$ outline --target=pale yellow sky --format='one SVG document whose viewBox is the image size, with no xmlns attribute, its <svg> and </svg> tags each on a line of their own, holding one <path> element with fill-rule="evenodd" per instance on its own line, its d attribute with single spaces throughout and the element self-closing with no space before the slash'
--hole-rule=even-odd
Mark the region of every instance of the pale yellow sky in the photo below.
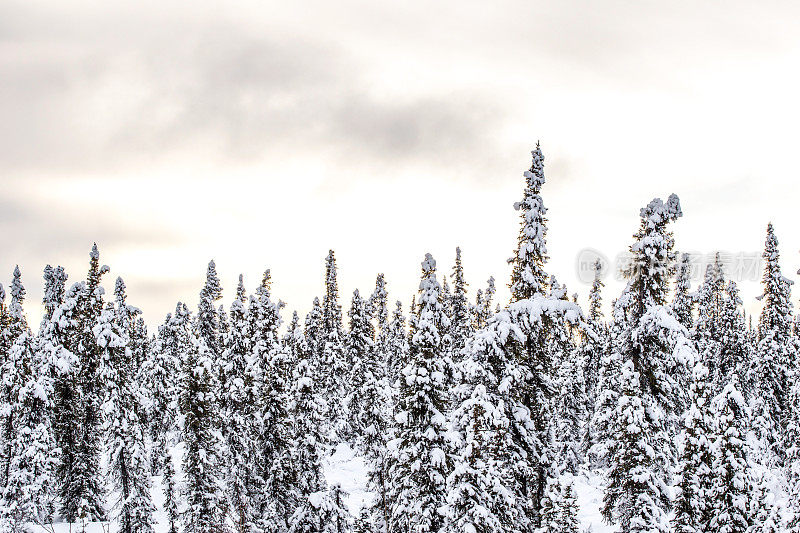
<svg viewBox="0 0 800 533">
<path fill-rule="evenodd" d="M 370 292 L 377 272 L 385 272 L 392 299 L 411 300 L 424 252 L 431 252 L 448 272 L 459 244 L 473 291 L 495 274 L 503 299 L 519 220 L 511 205 L 519 198 L 531 147 L 540 139 L 546 159 L 550 270 L 584 299 L 588 288 L 575 277 L 575 260 L 587 246 L 612 257 L 625 250 L 638 223 L 638 210 L 653 197 L 679 194 L 685 215 L 675 226 L 678 249 L 697 252 L 759 253 L 768 220 L 775 222 L 786 275 L 793 279 L 800 264 L 796 178 L 800 115 L 800 7 L 791 2 L 373 2 L 232 2 L 222 6 L 204 2 L 4 2 L 0 4 L 0 278 L 6 283 L 19 262 L 32 302 L 41 298 L 41 271 L 46 263 L 64 264 L 73 282 L 84 275 L 90 243 L 97 240 L 103 261 L 126 280 L 132 302 L 143 308 L 149 324 L 157 324 L 179 299 L 195 304 L 208 259 L 215 258 L 229 299 L 240 271 L 252 291 L 265 267 L 273 268 L 275 295 L 303 314 L 323 288 L 323 260 L 329 248 L 337 250 L 343 303 L 355 288 Z M 753 310 L 758 284 L 743 280 L 743 296 Z M 609 280 L 607 302 L 617 295 L 622 284 Z"/>
</svg>

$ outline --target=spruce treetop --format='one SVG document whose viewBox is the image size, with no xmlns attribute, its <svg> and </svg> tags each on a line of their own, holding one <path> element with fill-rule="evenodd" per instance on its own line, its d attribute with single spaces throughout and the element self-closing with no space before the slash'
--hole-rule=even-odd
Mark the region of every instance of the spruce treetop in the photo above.
<svg viewBox="0 0 800 533">
<path fill-rule="evenodd" d="M 791 329 L 792 306 L 790 296 L 792 282 L 782 275 L 779 260 L 778 240 L 774 232 L 773 224 L 769 223 L 767 229 L 767 233 L 763 258 L 765 262 L 764 272 L 762 280 L 764 293 L 757 298 L 765 303 L 759 319 L 758 330 L 759 340 L 764 339 L 768 334 L 779 335 L 778 341 L 784 340 Z"/>
<path fill-rule="evenodd" d="M 682 212 L 678 196 L 672 193 L 666 202 L 659 198 L 655 198 L 645 207 L 640 210 L 641 221 L 639 230 L 634 236 L 635 241 L 631 246 L 632 262 L 625 273 L 629 279 L 628 289 L 634 294 L 634 318 L 640 318 L 648 308 L 658 305 L 663 305 L 666 301 L 669 281 L 675 270 L 674 238 L 672 232 L 667 230 L 667 225 L 682 216 Z"/>
<path fill-rule="evenodd" d="M 325 330 L 332 333 L 334 332 L 339 334 L 340 339 L 343 326 L 342 310 L 338 300 L 337 268 L 334 251 L 330 250 L 326 260 L 326 293 L 323 299 L 323 311 Z"/>
<path fill-rule="evenodd" d="M 212 259 L 208 264 L 205 284 L 200 294 L 201 300 L 210 302 L 214 302 L 218 300 L 222 297 L 222 288 L 216 269 L 215 261 Z"/>
<path fill-rule="evenodd" d="M 547 286 L 548 277 L 543 267 L 548 260 L 546 246 L 547 220 L 545 216 L 547 211 L 540 194 L 541 188 L 545 181 L 544 170 L 544 158 L 538 141 L 536 148 L 532 153 L 532 165 L 530 170 L 525 172 L 526 185 L 523 200 L 514 204 L 515 210 L 520 211 L 522 220 L 517 249 L 514 256 L 509 261 L 513 266 L 512 276 L 510 286 L 513 302 L 530 298 L 535 294 L 544 294 Z"/>
</svg>

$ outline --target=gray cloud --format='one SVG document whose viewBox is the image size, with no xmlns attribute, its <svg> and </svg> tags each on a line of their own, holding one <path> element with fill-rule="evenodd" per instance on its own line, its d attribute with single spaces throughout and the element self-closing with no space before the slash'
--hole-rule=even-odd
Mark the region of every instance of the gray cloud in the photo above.
<svg viewBox="0 0 800 533">
<path fill-rule="evenodd" d="M 192 158 L 222 164 L 312 152 L 328 154 L 342 165 L 377 165 L 438 164 L 462 160 L 477 147 L 494 144 L 493 136 L 508 116 L 501 105 L 479 91 L 461 90 L 386 100 L 370 91 L 360 66 L 347 50 L 320 39 L 261 37 L 222 25 L 195 33 L 176 34 L 174 46 L 145 41 L 140 49 L 116 48 L 114 44 L 104 51 L 99 43 L 44 45 L 38 42 L 0 45 L 0 67 L 17 61 L 17 53 L 32 57 L 19 68 L 0 68 L 0 109 L 6 119 L 0 129 L 0 157 L 7 169 L 28 175 L 108 172 L 131 165 L 146 165 L 174 155 L 190 154 Z"/>
<path fill-rule="evenodd" d="M 17 261 L 35 259 L 40 261 L 57 263 L 62 256 L 89 250 L 93 241 L 102 246 L 107 243 L 124 246 L 155 245 L 162 246 L 177 243 L 177 238 L 169 229 L 144 222 L 135 226 L 124 224 L 110 212 L 102 211 L 91 212 L 84 205 L 73 209 L 67 206 L 45 203 L 29 198 L 17 198 L 6 196 L 0 200 L 0 244 L 6 256 Z"/>
</svg>

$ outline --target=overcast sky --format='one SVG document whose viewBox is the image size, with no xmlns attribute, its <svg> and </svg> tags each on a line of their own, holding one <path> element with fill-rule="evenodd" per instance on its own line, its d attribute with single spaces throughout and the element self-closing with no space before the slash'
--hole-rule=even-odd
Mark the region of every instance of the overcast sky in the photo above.
<svg viewBox="0 0 800 533">
<path fill-rule="evenodd" d="M 113 277 L 124 277 L 132 300 L 153 326 L 181 299 L 195 305 L 209 258 L 215 258 L 229 300 L 241 271 L 252 292 L 266 266 L 273 269 L 275 295 L 303 314 L 323 288 L 323 261 L 329 247 L 337 251 L 343 304 L 355 288 L 371 292 L 377 272 L 386 272 L 391 299 L 411 300 L 425 251 L 433 253 L 442 269 L 450 270 L 456 245 L 462 246 L 466 273 L 474 291 L 494 274 L 507 300 L 508 258 L 515 244 L 519 220 L 512 204 L 519 199 L 531 149 L 540 139 L 546 160 L 545 204 L 549 209 L 549 269 L 585 300 L 587 288 L 576 276 L 575 260 L 587 246 L 611 257 L 626 249 L 638 224 L 638 209 L 654 197 L 678 193 L 685 215 L 675 226 L 678 249 L 696 252 L 761 253 L 767 221 L 775 223 L 785 274 L 793 280 L 800 263 L 798 192 L 800 129 L 800 8 L 795 2 L 535 2 L 527 1 L 391 2 L 164 2 L 2 1 L 0 9 L 0 279 L 8 284 L 14 264 L 22 266 L 32 320 L 38 320 L 42 270 L 46 263 L 65 265 L 73 282 L 84 277 L 91 243 L 96 240 Z M 743 295 L 752 308 L 759 284 L 744 280 Z M 622 284 L 610 280 L 607 302 L 616 296 Z"/>
</svg>

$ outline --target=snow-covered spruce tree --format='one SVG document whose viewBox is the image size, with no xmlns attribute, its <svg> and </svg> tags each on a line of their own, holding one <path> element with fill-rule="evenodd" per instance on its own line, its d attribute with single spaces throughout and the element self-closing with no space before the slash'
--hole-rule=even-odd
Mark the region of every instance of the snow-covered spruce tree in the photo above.
<svg viewBox="0 0 800 533">
<path fill-rule="evenodd" d="M 717 252 L 714 263 L 708 265 L 706 271 L 704 279 L 695 296 L 698 310 L 696 323 L 692 332 L 692 337 L 696 345 L 700 358 L 709 370 L 711 376 L 715 375 L 719 357 L 721 336 L 720 325 L 720 317 L 722 309 L 725 281 L 719 254 Z"/>
<path fill-rule="evenodd" d="M 159 455 L 160 449 L 169 445 L 177 428 L 178 379 L 183 355 L 189 350 L 191 321 L 190 312 L 185 304 L 178 302 L 174 313 L 168 314 L 164 322 L 159 328 L 148 357 L 139 372 L 140 378 L 147 397 L 145 408 L 147 412 L 148 428 L 150 440 L 153 445 L 153 471 L 157 473 L 162 463 Z"/>
<path fill-rule="evenodd" d="M 785 474 L 788 486 L 791 505 L 789 510 L 791 518 L 788 520 L 787 529 L 791 533 L 800 533 L 800 380 L 796 376 L 790 399 L 790 411 L 791 415 L 785 436 L 786 449 Z"/>
<path fill-rule="evenodd" d="M 479 289 L 476 295 L 476 299 L 473 312 L 473 329 L 476 330 L 485 327 L 489 319 L 494 313 L 492 306 L 493 302 L 493 298 L 496 291 L 494 277 L 490 276 L 487 282 L 487 287 L 484 289 Z"/>
<path fill-rule="evenodd" d="M 511 303 L 505 312 L 499 312 L 487 325 L 489 336 L 495 338 L 482 344 L 494 352 L 489 358 L 501 380 L 500 392 L 505 396 L 513 440 L 508 449 L 511 458 L 515 492 L 521 518 L 521 529 L 538 527 L 540 510 L 550 464 L 547 447 L 553 417 L 550 411 L 555 390 L 553 380 L 557 361 L 564 359 L 568 333 L 565 322 L 576 322 L 583 318 L 579 307 L 566 299 L 564 289 L 551 290 L 544 267 L 546 260 L 546 211 L 540 193 L 544 181 L 543 158 L 539 145 L 533 152 L 531 169 L 524 173 L 526 184 L 523 200 L 515 204 L 522 218 L 517 250 L 512 258 Z"/>
<path fill-rule="evenodd" d="M 400 376 L 402 369 L 405 365 L 408 352 L 408 338 L 406 328 L 406 321 L 402 311 L 402 303 L 398 300 L 388 326 L 387 338 L 388 348 L 388 355 L 387 374 L 390 384 L 394 384 Z"/>
<path fill-rule="evenodd" d="M 314 369 L 318 369 L 322 370 L 322 350 L 324 342 L 323 333 L 323 316 L 322 307 L 319 298 L 315 297 L 312 304 L 312 308 L 306 316 L 304 324 L 304 331 L 305 341 L 310 352 L 310 363 Z"/>
<path fill-rule="evenodd" d="M 171 455 L 168 448 L 165 447 L 160 450 L 162 466 L 161 469 L 164 500 L 163 508 L 167 523 L 167 533 L 178 533 L 178 528 L 180 521 L 176 485 L 176 476 L 175 469 Z"/>
<path fill-rule="evenodd" d="M 282 345 L 278 330 L 282 322 L 280 311 L 284 303 L 272 301 L 270 271 L 266 269 L 261 283 L 250 302 L 250 312 L 253 336 L 253 354 L 257 387 L 255 392 L 257 415 L 255 446 L 257 461 L 257 473 L 260 478 L 259 503 L 260 529 L 265 530 L 285 528 L 285 519 L 291 514 L 294 504 L 292 470 L 288 463 L 291 441 L 289 412 L 288 383 L 291 369 L 290 352 Z"/>
<path fill-rule="evenodd" d="M 22 307 L 25 293 L 17 266 L 11 288 L 11 300 L 8 310 L 9 333 L 16 335 L 3 362 L 2 373 L 7 395 L 4 399 L 3 411 L 10 421 L 9 432 L 6 436 L 8 447 L 8 460 L 6 465 L 5 480 L 0 497 L 0 525 L 4 531 L 26 531 L 24 523 L 42 524 L 47 521 L 52 510 L 55 469 L 57 465 L 57 451 L 50 422 L 50 409 L 52 405 L 52 381 L 44 362 L 37 356 L 35 340 L 28 327 Z"/>
<path fill-rule="evenodd" d="M 665 530 L 664 521 L 670 506 L 667 488 L 674 455 L 669 432 L 679 426 L 679 416 L 685 407 L 689 367 L 697 357 L 686 330 L 677 320 L 666 302 L 669 280 L 674 270 L 674 240 L 666 225 L 682 216 L 678 197 L 672 194 L 666 204 L 660 199 L 655 199 L 640 211 L 641 226 L 630 249 L 632 260 L 626 274 L 629 280 L 626 288 L 615 306 L 614 347 L 621 364 L 620 393 L 613 419 L 613 436 L 610 445 L 610 478 L 604 499 L 603 515 L 608 522 L 620 524 L 622 533 Z"/>
<path fill-rule="evenodd" d="M 183 357 L 180 382 L 179 410 L 183 419 L 183 439 L 185 446 L 183 461 L 183 481 L 181 493 L 185 503 L 182 519 L 183 530 L 201 533 L 217 533 L 223 531 L 225 526 L 225 513 L 221 448 L 223 444 L 219 431 L 218 368 L 214 365 L 219 355 L 220 343 L 217 311 L 213 303 L 221 297 L 221 289 L 213 261 L 209 264 L 206 283 L 200 294 L 199 310 L 188 348 Z M 209 347 L 207 339 L 213 344 L 214 348 Z"/>
<path fill-rule="evenodd" d="M 602 279 L 603 264 L 598 258 L 594 264 L 594 278 L 589 295 L 589 312 L 587 318 L 587 326 L 580 336 L 579 352 L 578 357 L 583 365 L 582 369 L 586 403 L 585 410 L 587 422 L 584 426 L 584 438 L 583 449 L 586 454 L 591 450 L 595 443 L 594 435 L 591 428 L 591 421 L 594 417 L 596 403 L 601 392 L 600 385 L 602 370 L 603 358 L 608 350 L 608 327 L 604 320 L 602 310 L 602 290 L 604 286 Z"/>
<path fill-rule="evenodd" d="M 463 381 L 456 388 L 457 406 L 449 416 L 453 454 L 453 469 L 447 479 L 447 532 L 467 532 L 496 533 L 516 530 L 518 515 L 509 463 L 506 459 L 506 445 L 510 423 L 504 408 L 503 399 L 498 392 L 498 376 L 494 375 L 487 359 L 487 351 L 474 349 L 466 349 L 468 356 L 460 362 L 460 375 Z"/>
<path fill-rule="evenodd" d="M 353 355 L 354 365 L 352 372 L 351 394 L 348 403 L 348 413 L 354 446 L 366 459 L 369 469 L 368 473 L 369 485 L 376 495 L 375 509 L 381 524 L 386 524 L 390 507 L 388 499 L 389 484 L 388 475 L 387 438 L 390 432 L 390 421 L 393 396 L 387 377 L 386 356 L 378 352 L 370 342 L 369 336 L 370 324 L 362 318 L 362 303 L 355 294 L 350 311 L 350 334 L 348 338 L 348 349 Z M 389 324 L 386 324 L 386 351 L 391 350 Z"/>
<path fill-rule="evenodd" d="M 296 363 L 293 370 L 290 389 L 290 400 L 289 407 L 291 423 L 291 444 L 289 448 L 291 455 L 291 462 L 296 473 L 294 481 L 296 498 L 301 498 L 322 490 L 324 483 L 321 467 L 321 458 L 324 453 L 326 436 L 323 428 L 322 419 L 324 408 L 320 394 L 318 378 L 313 369 L 310 349 L 294 318 L 284 343 L 287 349 L 293 351 Z"/>
<path fill-rule="evenodd" d="M 708 494 L 708 501 L 711 505 L 711 515 L 710 530 L 721 533 L 745 533 L 752 524 L 751 515 L 752 510 L 753 482 L 747 458 L 747 446 L 745 442 L 745 428 L 747 417 L 747 405 L 737 386 L 736 377 L 712 401 L 713 415 L 716 421 L 716 434 L 715 451 L 712 466 L 712 487 Z"/>
<path fill-rule="evenodd" d="M 543 267 L 547 260 L 546 239 L 547 227 L 546 210 L 540 192 L 545 181 L 544 172 L 544 158 L 538 142 L 536 148 L 532 153 L 532 165 L 530 170 L 525 172 L 526 185 L 523 200 L 514 204 L 515 209 L 521 213 L 522 222 L 515 256 L 508 261 L 513 265 L 510 287 L 513 302 L 532 298 L 535 294 L 544 294 L 547 289 L 548 276 Z"/>
<path fill-rule="evenodd" d="M 196 321 L 197 337 L 203 342 L 211 357 L 216 373 L 220 372 L 217 363 L 222 353 L 222 337 L 220 333 L 220 317 L 215 303 L 222 298 L 222 287 L 216 271 L 215 261 L 211 260 L 207 266 L 206 279 L 203 289 L 201 290 Z"/>
<path fill-rule="evenodd" d="M 467 340 L 473 331 L 472 326 L 473 322 L 472 311 L 467 295 L 467 289 L 468 285 L 465 279 L 460 247 L 457 246 L 455 262 L 452 273 L 453 289 L 451 300 L 452 317 L 451 318 L 450 335 L 452 342 L 453 358 L 458 361 L 460 358 L 459 354 L 464 347 Z"/>
<path fill-rule="evenodd" d="M 226 446 L 226 483 L 229 505 L 235 529 L 238 533 L 248 533 L 254 530 L 258 515 L 258 499 L 260 479 L 258 475 L 256 450 L 254 445 L 258 434 L 257 420 L 258 384 L 259 377 L 253 356 L 252 337 L 250 329 L 252 322 L 248 316 L 247 298 L 242 274 L 240 275 L 235 298 L 230 307 L 230 329 L 223 337 L 225 369 L 225 380 L 222 386 L 221 393 L 225 399 L 222 403 L 225 407 L 221 427 Z"/>
<path fill-rule="evenodd" d="M 718 357 L 712 378 L 714 392 L 720 392 L 735 374 L 743 393 L 747 393 L 743 386 L 745 383 L 747 370 L 749 366 L 752 351 L 744 316 L 741 310 L 742 303 L 736 283 L 730 279 L 725 288 L 725 292 L 719 319 L 719 346 Z"/>
<path fill-rule="evenodd" d="M 371 410 L 370 404 L 375 399 L 378 383 L 383 377 L 382 365 L 378 362 L 374 342 L 374 332 L 366 302 L 355 289 L 348 314 L 350 328 L 345 343 L 346 357 L 350 365 L 350 374 L 348 387 L 349 393 L 346 399 L 344 412 L 347 420 L 342 429 L 342 435 L 347 441 L 353 442 L 362 435 L 366 427 L 362 422 L 370 424 L 361 418 Z"/>
<path fill-rule="evenodd" d="M 554 418 L 550 423 L 549 443 L 552 449 L 551 458 L 565 471 L 575 475 L 584 460 L 585 427 L 589 419 L 588 404 L 584 374 L 584 353 L 581 347 L 565 349 L 561 360 L 558 364 L 553 383 L 555 391 L 553 413 Z"/>
<path fill-rule="evenodd" d="M 697 362 L 694 367 L 692 384 L 690 390 L 690 405 L 684 414 L 683 425 L 683 443 L 678 470 L 679 476 L 679 493 L 674 505 L 675 509 L 672 530 L 676 533 L 695 533 L 710 530 L 711 506 L 709 495 L 712 483 L 711 469 L 714 456 L 713 444 L 714 440 L 714 424 L 710 403 L 711 399 L 708 369 L 701 362 Z"/>
<path fill-rule="evenodd" d="M 542 503 L 542 526 L 536 530 L 536 533 L 578 533 L 579 529 L 577 496 L 571 483 L 566 485 L 559 477 L 550 477 Z"/>
<path fill-rule="evenodd" d="M 104 289 L 100 284 L 103 275 L 109 271 L 108 267 L 99 263 L 99 253 L 95 244 L 90 252 L 90 266 L 86 281 L 74 286 L 65 297 L 65 313 L 59 317 L 59 322 L 66 322 L 67 332 L 67 349 L 60 353 L 60 360 L 56 364 L 61 368 L 76 368 L 75 383 L 77 393 L 72 401 L 77 403 L 77 426 L 67 431 L 74 431 L 74 452 L 67 450 L 72 456 L 72 463 L 61 487 L 61 497 L 64 517 L 70 522 L 78 520 L 85 522 L 103 520 L 105 516 L 103 482 L 101 478 L 101 453 L 102 431 L 101 405 L 104 386 L 100 373 L 101 351 L 97 343 L 94 331 L 104 307 L 103 299 Z"/>
<path fill-rule="evenodd" d="M 68 521 L 75 521 L 77 509 L 77 500 L 73 497 L 69 483 L 77 459 L 80 415 L 79 403 L 80 399 L 80 390 L 78 384 L 78 357 L 68 349 L 78 324 L 78 295 L 82 289 L 83 284 L 75 284 L 56 301 L 52 302 L 53 313 L 49 319 L 43 320 L 42 330 L 39 336 L 39 349 L 50 368 L 50 374 L 53 379 L 53 404 L 51 416 L 51 422 L 58 451 L 58 464 L 56 470 L 56 482 L 60 511 Z"/>
<path fill-rule="evenodd" d="M 683 253 L 680 256 L 676 271 L 675 292 L 671 304 L 672 310 L 677 319 L 687 330 L 691 331 L 694 325 L 693 310 L 695 302 L 693 296 L 690 292 L 691 284 L 692 267 L 689 253 Z"/>
<path fill-rule="evenodd" d="M 276 503 L 272 502 L 271 511 L 263 523 L 265 531 L 287 530 L 293 533 L 317 533 L 326 531 L 322 508 L 325 495 L 325 482 L 322 470 L 322 457 L 324 453 L 326 436 L 322 422 L 323 405 L 320 393 L 317 389 L 317 377 L 314 372 L 311 363 L 312 352 L 299 328 L 299 320 L 294 317 L 284 342 L 285 349 L 293 351 L 296 364 L 293 371 L 291 383 L 289 408 L 291 420 L 291 427 L 288 463 L 292 470 L 287 477 L 291 484 L 290 490 L 291 504 L 282 506 L 287 515 L 282 515 L 274 511 Z"/>
<path fill-rule="evenodd" d="M 762 281 L 764 293 L 758 298 L 764 303 L 758 325 L 758 340 L 757 349 L 747 373 L 749 386 L 753 387 L 752 406 L 755 427 L 764 447 L 780 461 L 784 455 L 781 436 L 787 420 L 789 392 L 788 385 L 791 381 L 791 367 L 795 359 L 792 335 L 792 304 L 790 298 L 791 282 L 782 275 L 779 260 L 778 242 L 771 223 L 767 227 L 767 236 L 763 256 L 765 267 Z"/>
<path fill-rule="evenodd" d="M 138 381 L 134 378 L 135 360 L 130 347 L 130 338 L 126 329 L 128 317 L 124 282 L 118 277 L 115 289 L 116 304 L 108 304 L 94 330 L 97 344 L 101 351 L 101 362 L 100 371 L 106 387 L 103 405 L 103 429 L 109 454 L 107 469 L 111 492 L 117 495 L 117 500 L 112 507 L 120 533 L 149 533 L 153 531 L 152 514 L 154 510 L 150 495 L 150 468 L 145 442 L 145 432 L 139 414 L 142 408 L 139 403 L 141 395 L 138 389 Z"/>
<path fill-rule="evenodd" d="M 613 322 L 608 330 L 600 360 L 596 387 L 589 426 L 588 451 L 591 464 L 594 468 L 609 467 L 615 432 L 615 415 L 621 387 L 620 380 L 622 359 L 618 350 L 614 349 L 611 340 L 617 338 L 625 323 L 625 308 L 620 304 L 619 300 L 615 300 L 612 306 L 612 312 Z"/>
<path fill-rule="evenodd" d="M 586 411 L 586 390 L 583 372 L 584 366 L 583 355 L 574 341 L 579 335 L 590 334 L 588 327 L 579 328 L 559 315 L 552 319 L 549 351 L 552 355 L 554 373 L 552 382 L 554 394 L 551 408 L 552 418 L 549 422 L 548 435 L 548 445 L 551 450 L 549 460 L 557 464 L 560 469 L 565 469 L 571 473 L 576 473 L 579 466 L 583 461 L 582 448 L 584 436 L 581 429 L 587 416 Z M 567 301 L 567 288 L 558 283 L 555 276 L 551 276 L 550 291 L 550 298 L 554 300 Z"/>
<path fill-rule="evenodd" d="M 396 440 L 393 444 L 396 449 L 391 474 L 393 492 L 390 531 L 442 532 L 445 521 L 442 513 L 446 492 L 446 480 L 450 465 L 446 452 L 447 448 L 446 436 L 448 431 L 445 412 L 448 390 L 445 382 L 446 370 L 443 363 L 443 336 L 449 325 L 441 300 L 441 287 L 436 278 L 436 262 L 430 254 L 426 254 L 422 269 L 417 313 L 412 316 L 415 331 L 410 343 L 409 362 L 403 370 L 400 378 L 399 403 L 395 421 Z"/>
<path fill-rule="evenodd" d="M 13 272 L 13 280 L 10 287 L 11 299 L 7 309 L 2 309 L 2 329 L 0 335 L 3 339 L 0 357 L 0 368 L 2 379 L 0 394 L 0 446 L 0 487 L 5 486 L 7 482 L 12 452 L 11 448 L 15 437 L 14 416 L 13 405 L 17 402 L 15 397 L 22 385 L 20 381 L 21 377 L 17 371 L 15 357 L 27 357 L 22 351 L 31 349 L 30 332 L 22 306 L 25 295 L 25 290 L 21 282 L 21 273 L 17 265 Z"/>
<path fill-rule="evenodd" d="M 222 443 L 219 436 L 215 394 L 217 387 L 213 370 L 212 355 L 204 340 L 195 333 L 183 361 L 180 382 L 179 408 L 183 419 L 183 439 L 185 446 L 183 461 L 183 480 L 181 492 L 185 505 L 181 518 L 183 530 L 201 533 L 217 533 L 224 530 L 224 513 L 220 448 Z"/>
<path fill-rule="evenodd" d="M 290 519 L 292 525 L 288 533 L 351 533 L 353 529 L 353 520 L 343 500 L 348 496 L 337 483 L 327 490 L 321 490 L 306 497 Z"/>
<path fill-rule="evenodd" d="M 330 250 L 326 260 L 326 293 L 322 301 L 323 321 L 321 359 L 318 367 L 324 378 L 323 386 L 324 400 L 328 408 L 325 418 L 328 425 L 331 439 L 338 441 L 344 436 L 339 433 L 345 428 L 342 400 L 348 396 L 348 362 L 344 345 L 345 338 L 341 306 L 338 299 L 337 267 L 333 250 Z"/>
<path fill-rule="evenodd" d="M 368 301 L 368 310 L 374 322 L 374 326 L 375 336 L 374 341 L 377 357 L 384 368 L 388 368 L 389 361 L 388 338 L 389 315 L 388 302 L 388 294 L 384 274 L 380 273 L 376 279 L 376 286 Z"/>
<path fill-rule="evenodd" d="M 619 524 L 621 533 L 668 532 L 666 521 L 667 511 L 669 507 L 668 479 L 665 475 L 669 467 L 669 458 L 665 456 L 664 450 L 668 449 L 669 442 L 665 429 L 665 414 L 652 400 L 643 394 L 640 376 L 630 359 L 622 364 L 620 379 L 621 388 L 615 420 L 617 426 L 609 475 L 610 480 L 604 496 L 603 516 L 607 522 Z"/>
</svg>

